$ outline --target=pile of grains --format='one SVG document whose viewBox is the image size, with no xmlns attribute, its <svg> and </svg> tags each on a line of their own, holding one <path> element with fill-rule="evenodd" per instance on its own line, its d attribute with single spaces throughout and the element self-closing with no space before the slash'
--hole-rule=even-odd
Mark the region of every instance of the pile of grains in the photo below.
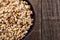
<svg viewBox="0 0 60 40">
<path fill-rule="evenodd" d="M 30 7 L 26 1 L 20 0 L 0 0 L 0 40 L 19 40 L 23 38 L 26 34 L 28 31 L 28 30 L 32 24 L 32 19 L 30 15 L 32 14 L 32 10 L 31 12 Z"/>
</svg>

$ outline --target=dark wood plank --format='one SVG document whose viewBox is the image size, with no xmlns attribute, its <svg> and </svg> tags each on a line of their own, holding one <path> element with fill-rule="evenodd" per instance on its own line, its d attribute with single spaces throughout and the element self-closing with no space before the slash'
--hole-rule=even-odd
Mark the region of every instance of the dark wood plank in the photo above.
<svg viewBox="0 0 60 40">
<path fill-rule="evenodd" d="M 60 0 L 42 0 L 42 40 L 60 40 Z"/>
<path fill-rule="evenodd" d="M 30 36 L 28 36 L 23 40 L 41 40 L 41 0 L 28 0 L 31 4 L 34 10 L 35 14 L 35 21 L 34 26 L 32 32 L 28 35 Z"/>
</svg>

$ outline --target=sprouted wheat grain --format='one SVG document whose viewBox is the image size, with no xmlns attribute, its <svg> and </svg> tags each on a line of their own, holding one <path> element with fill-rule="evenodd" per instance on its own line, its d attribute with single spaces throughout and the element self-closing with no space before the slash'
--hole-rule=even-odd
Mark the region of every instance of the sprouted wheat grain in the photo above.
<svg viewBox="0 0 60 40">
<path fill-rule="evenodd" d="M 27 31 L 30 27 L 32 24 L 32 19 L 30 15 L 32 14 L 32 11 L 30 9 L 30 5 L 27 5 L 29 4 L 25 1 L 21 0 L 0 0 L 0 40 L 19 40 L 23 38 L 28 31 Z"/>
</svg>

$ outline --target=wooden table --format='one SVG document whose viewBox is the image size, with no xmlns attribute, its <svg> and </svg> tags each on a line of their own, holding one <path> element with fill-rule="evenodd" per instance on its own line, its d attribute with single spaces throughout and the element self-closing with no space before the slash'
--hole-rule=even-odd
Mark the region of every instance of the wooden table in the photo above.
<svg viewBox="0 0 60 40">
<path fill-rule="evenodd" d="M 35 14 L 35 23 L 34 28 L 29 36 L 28 36 L 23 40 L 60 40 L 60 0 L 27 0 L 32 4 Z"/>
</svg>

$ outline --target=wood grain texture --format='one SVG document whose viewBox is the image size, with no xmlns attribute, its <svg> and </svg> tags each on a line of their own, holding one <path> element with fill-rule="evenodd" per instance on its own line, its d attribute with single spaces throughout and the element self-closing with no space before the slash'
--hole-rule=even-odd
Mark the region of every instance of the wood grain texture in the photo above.
<svg viewBox="0 0 60 40">
<path fill-rule="evenodd" d="M 60 0 L 42 0 L 42 40 L 60 40 Z"/>
</svg>

